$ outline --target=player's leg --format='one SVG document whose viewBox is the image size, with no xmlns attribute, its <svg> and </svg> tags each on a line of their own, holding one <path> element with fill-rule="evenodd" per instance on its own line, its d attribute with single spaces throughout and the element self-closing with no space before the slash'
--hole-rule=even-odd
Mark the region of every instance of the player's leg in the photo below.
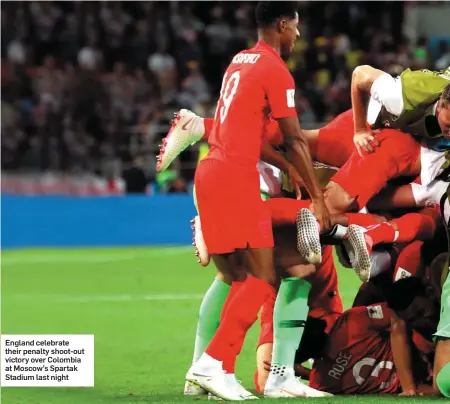
<svg viewBox="0 0 450 404">
<path fill-rule="evenodd" d="M 195 182 L 198 207 L 202 222 L 203 235 L 209 251 L 218 268 L 226 267 L 233 281 L 238 281 L 236 273 L 240 262 L 239 254 L 236 250 L 247 246 L 247 234 L 245 230 L 245 218 L 241 214 L 247 214 L 248 209 L 241 210 L 247 206 L 243 201 L 242 196 L 247 189 L 252 186 L 258 191 L 258 185 L 237 182 L 240 173 L 219 162 L 208 160 L 202 160 L 196 172 Z M 224 399 L 242 399 L 242 394 L 230 386 L 222 366 L 223 361 L 233 353 L 233 348 L 239 341 L 241 335 L 239 326 L 246 322 L 246 310 L 237 311 L 232 307 L 236 299 L 240 294 L 239 290 L 233 298 L 231 289 L 226 302 L 226 314 L 205 351 L 196 363 L 192 365 L 186 376 L 187 380 Z M 226 187 L 231 180 L 234 184 L 234 188 Z M 273 244 L 271 231 L 266 233 Z M 232 290 L 236 288 L 232 282 Z M 270 231 L 270 217 L 268 221 Z M 242 314 L 245 318 L 238 317 Z M 259 193 L 255 196 L 259 199 Z M 226 209 L 230 210 L 224 213 Z"/>
<path fill-rule="evenodd" d="M 446 397 L 450 397 L 450 276 L 448 275 L 442 289 L 440 319 L 436 335 L 437 339 L 434 368 L 434 386 Z"/>
<path fill-rule="evenodd" d="M 327 203 L 332 211 L 341 211 L 360 210 L 366 206 L 370 199 L 384 188 L 389 180 L 398 176 L 413 175 L 418 175 L 416 164 L 420 153 L 420 145 L 410 136 L 401 132 L 384 129 L 376 136 L 381 146 L 376 148 L 375 152 L 362 157 L 355 151 L 342 168 L 332 178 L 326 188 L 325 194 L 327 199 Z"/>
<path fill-rule="evenodd" d="M 425 208 L 421 213 L 410 213 L 391 221 L 378 224 L 369 227 L 365 229 L 357 225 L 352 225 L 348 227 L 347 234 L 348 242 L 347 247 L 353 257 L 352 266 L 359 275 L 362 280 L 366 278 L 368 279 L 374 274 L 371 274 L 371 256 L 373 246 L 383 243 L 408 243 L 416 239 L 424 241 L 432 239 L 436 231 L 437 225 L 440 221 L 440 217 L 435 209 Z"/>
<path fill-rule="evenodd" d="M 308 387 L 298 381 L 295 377 L 294 365 L 295 357 L 304 329 L 308 312 L 308 298 L 311 287 L 311 283 L 307 280 L 315 271 L 315 267 L 301 259 L 295 247 L 295 240 L 293 228 L 286 227 L 285 229 L 276 229 L 277 265 L 286 267 L 286 277 L 282 279 L 275 304 L 273 321 L 274 339 L 270 374 L 264 389 L 266 397 L 320 397 L 324 394 Z"/>
<path fill-rule="evenodd" d="M 311 204 L 310 200 L 299 200 L 287 198 L 272 198 L 263 202 L 269 210 L 271 215 L 272 223 L 276 225 L 296 224 L 297 230 L 297 248 L 301 255 L 307 262 L 315 264 L 321 262 L 321 251 L 319 227 L 318 223 L 314 216 L 308 209 Z"/>
<path fill-rule="evenodd" d="M 247 295 L 250 289 L 259 289 L 254 277 L 244 280 L 245 273 L 241 272 L 237 276 L 236 271 L 241 261 L 241 255 L 237 252 L 228 254 L 213 254 L 212 258 L 216 265 L 229 268 L 232 275 L 233 282 L 220 316 L 220 323 L 204 352 L 196 363 L 192 365 L 186 376 L 187 380 L 201 387 L 220 398 L 232 400 L 250 399 L 254 396 L 237 383 L 234 373 L 234 364 L 233 360 L 240 350 L 247 330 L 254 322 L 260 307 L 255 308 L 257 304 L 251 304 L 251 295 Z M 229 369 L 233 365 L 233 373 L 227 374 L 225 368 Z"/>
<path fill-rule="evenodd" d="M 436 347 L 434 367 L 434 374 L 436 375 L 434 379 L 434 385 L 435 389 L 439 391 L 444 397 L 450 398 L 450 337 L 444 338 L 439 337 L 437 341 Z"/>
<path fill-rule="evenodd" d="M 312 156 L 319 162 L 336 167 L 342 167 L 354 151 L 353 137 L 354 135 L 354 126 L 352 110 L 348 110 L 337 117 L 324 127 L 316 131 L 305 131 L 311 151 Z"/>
<path fill-rule="evenodd" d="M 219 269 L 215 278 L 202 300 L 199 311 L 194 347 L 193 364 L 201 357 L 217 329 L 219 325 L 222 311 L 232 283 L 232 279 L 228 276 L 224 275 Z M 197 395 L 206 394 L 206 391 L 189 381 L 186 381 L 184 392 L 185 395 Z"/>
</svg>

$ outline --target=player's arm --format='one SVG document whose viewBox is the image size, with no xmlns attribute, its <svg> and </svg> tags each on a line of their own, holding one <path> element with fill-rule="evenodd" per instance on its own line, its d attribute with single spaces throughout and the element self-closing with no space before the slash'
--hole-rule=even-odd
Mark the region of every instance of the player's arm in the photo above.
<svg viewBox="0 0 450 404">
<path fill-rule="evenodd" d="M 303 181 L 301 185 L 305 187 L 312 200 L 312 207 L 323 231 L 330 227 L 330 222 L 329 213 L 325 205 L 323 192 L 316 177 L 307 141 L 300 127 L 298 116 L 295 105 L 295 84 L 292 77 L 286 67 L 280 67 L 276 72 L 271 68 L 265 68 L 261 78 L 264 84 L 264 89 L 271 111 L 273 118 L 277 120 L 283 138 L 283 142 L 287 149 L 287 159 L 295 168 Z"/>
<path fill-rule="evenodd" d="M 371 88 L 376 79 L 386 73 L 381 70 L 376 69 L 368 65 L 362 65 L 355 68 L 352 75 L 351 88 L 351 95 L 354 118 L 354 124 L 355 134 L 362 131 L 366 130 L 367 126 L 367 109 Z"/>
<path fill-rule="evenodd" d="M 401 88 L 401 83 L 398 78 L 394 78 L 388 74 L 381 70 L 376 69 L 368 65 L 363 65 L 355 68 L 352 75 L 351 90 L 352 107 L 354 116 L 354 131 L 355 135 L 354 139 L 355 145 L 360 155 L 364 152 L 373 152 L 373 146 L 379 145 L 369 129 L 367 129 L 368 113 L 368 102 L 371 97 L 386 108 L 389 113 L 399 116 L 403 109 L 403 94 Z"/>
<path fill-rule="evenodd" d="M 278 152 L 271 145 L 267 139 L 263 139 L 262 143 L 261 152 L 261 160 L 278 168 L 288 174 L 290 180 L 293 186 L 297 196 L 301 197 L 300 186 L 302 179 L 297 171 L 294 166 L 290 163 Z"/>
<path fill-rule="evenodd" d="M 400 319 L 392 312 L 391 323 L 391 328 L 390 339 L 394 362 L 398 375 L 402 389 L 402 395 L 416 395 L 417 391 L 412 372 L 412 365 L 410 345 L 407 328 L 405 322 Z"/>
<path fill-rule="evenodd" d="M 309 195 L 312 201 L 312 207 L 323 231 L 330 227 L 330 215 L 325 205 L 323 192 L 317 179 L 313 165 L 308 143 L 300 127 L 297 117 L 277 118 L 287 151 L 286 156 L 298 172 Z"/>
</svg>

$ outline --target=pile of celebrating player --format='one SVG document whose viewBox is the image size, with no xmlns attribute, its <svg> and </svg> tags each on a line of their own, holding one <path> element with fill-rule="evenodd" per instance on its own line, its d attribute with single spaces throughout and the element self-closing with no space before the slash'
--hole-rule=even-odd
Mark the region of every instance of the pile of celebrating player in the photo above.
<svg viewBox="0 0 450 404">
<path fill-rule="evenodd" d="M 263 1 L 256 8 L 259 42 L 252 48 L 235 55 L 224 75 L 215 118 L 202 118 L 187 110 L 180 110 L 162 146 L 157 168 L 164 171 L 185 147 L 205 139 L 211 147 L 206 157 L 200 162 L 195 175 L 195 199 L 199 214 L 193 222 L 194 240 L 200 264 L 207 266 L 211 257 L 218 271 L 201 304 L 193 360 L 186 376 L 185 395 L 209 394 L 211 398 L 230 400 L 258 399 L 235 379 L 235 363 L 249 328 L 261 317 L 254 387 L 266 397 L 322 397 L 334 394 L 441 394 L 450 398 L 450 285 L 447 235 L 450 209 L 447 192 L 450 167 L 450 68 L 439 72 L 406 70 L 397 78 L 369 66 L 360 66 L 354 70 L 351 87 L 352 109 L 318 130 L 301 131 L 295 106 L 295 85 L 285 63 L 299 34 L 295 2 Z M 343 311 L 334 259 L 356 272 L 362 282 L 351 309 Z M 301 365 L 309 360 L 313 362 L 311 370 Z"/>
</svg>

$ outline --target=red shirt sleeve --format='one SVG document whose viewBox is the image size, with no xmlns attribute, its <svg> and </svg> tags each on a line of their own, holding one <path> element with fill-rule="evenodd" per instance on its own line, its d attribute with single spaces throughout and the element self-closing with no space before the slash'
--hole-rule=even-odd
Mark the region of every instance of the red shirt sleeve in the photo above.
<svg viewBox="0 0 450 404">
<path fill-rule="evenodd" d="M 290 73 L 286 67 L 279 63 L 279 68 L 275 69 L 271 67 L 266 70 L 265 79 L 265 90 L 271 112 L 275 119 L 297 116 L 297 112 L 295 106 L 295 83 Z"/>
</svg>

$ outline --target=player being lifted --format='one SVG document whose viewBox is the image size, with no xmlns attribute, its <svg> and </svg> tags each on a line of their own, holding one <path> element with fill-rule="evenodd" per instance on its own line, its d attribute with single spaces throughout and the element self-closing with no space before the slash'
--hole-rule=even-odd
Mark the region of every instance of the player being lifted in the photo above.
<svg viewBox="0 0 450 404">
<path fill-rule="evenodd" d="M 242 388 L 241 393 L 228 382 L 224 369 L 229 361 L 233 362 L 241 348 L 247 331 L 254 322 L 261 307 L 266 300 L 275 298 L 275 275 L 273 255 L 273 238 L 270 212 L 261 199 L 259 188 L 259 174 L 256 167 L 260 154 L 264 122 L 269 119 L 269 112 L 278 121 L 291 162 L 301 176 L 312 201 L 312 206 L 322 229 L 329 227 L 329 219 L 322 192 L 316 179 L 307 143 L 300 128 L 295 107 L 295 84 L 282 58 L 289 55 L 299 34 L 297 29 L 298 19 L 295 2 L 259 2 L 256 11 L 259 40 L 255 47 L 237 54 L 233 59 L 224 76 L 221 94 L 217 108 L 215 121 L 209 141 L 211 148 L 207 156 L 200 163 L 195 176 L 196 195 L 205 242 L 217 268 L 239 281 L 243 271 L 254 275 L 240 282 L 233 282 L 224 307 L 225 312 L 218 329 L 202 356 L 189 370 L 186 378 L 222 399 L 235 400 L 255 398 Z M 289 288 L 289 299 L 275 302 L 275 316 L 291 326 L 275 334 L 272 370 L 265 390 L 266 396 L 307 396 L 311 389 L 298 381 L 295 377 L 293 366 L 295 351 L 301 337 L 302 315 L 310 285 L 302 279 L 296 278 L 281 283 L 279 297 L 284 288 Z M 246 265 L 238 272 L 239 263 Z"/>
</svg>

